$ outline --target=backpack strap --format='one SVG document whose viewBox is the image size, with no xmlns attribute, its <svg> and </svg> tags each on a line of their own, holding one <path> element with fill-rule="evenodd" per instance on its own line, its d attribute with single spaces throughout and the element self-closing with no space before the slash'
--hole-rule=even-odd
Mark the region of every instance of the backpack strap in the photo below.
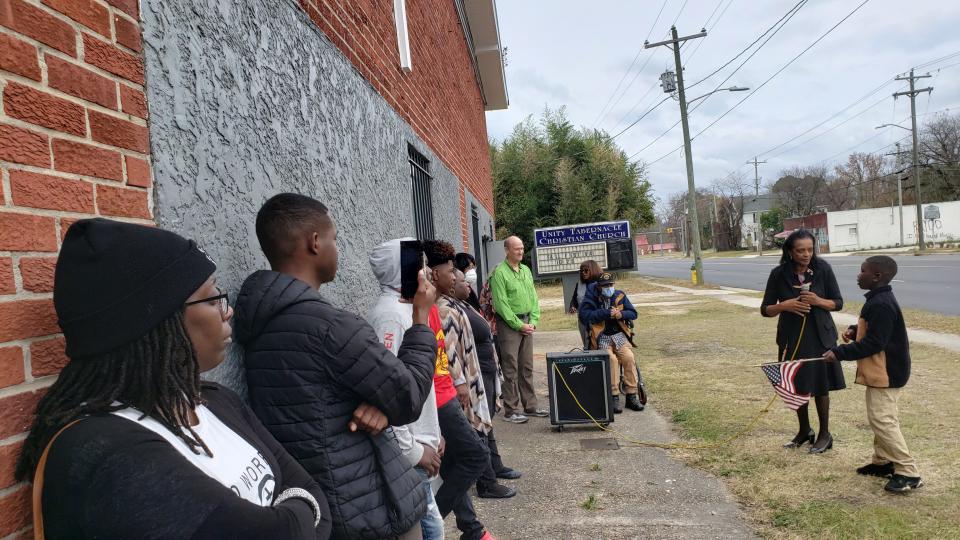
<svg viewBox="0 0 960 540">
<path fill-rule="evenodd" d="M 40 457 L 34 474 L 32 507 L 33 511 L 34 539 L 41 540 L 44 538 L 44 527 L 42 511 L 42 494 L 45 466 L 50 448 L 59 435 L 67 429 L 81 420 L 77 419 L 70 422 L 63 427 L 50 439 Z"/>
</svg>

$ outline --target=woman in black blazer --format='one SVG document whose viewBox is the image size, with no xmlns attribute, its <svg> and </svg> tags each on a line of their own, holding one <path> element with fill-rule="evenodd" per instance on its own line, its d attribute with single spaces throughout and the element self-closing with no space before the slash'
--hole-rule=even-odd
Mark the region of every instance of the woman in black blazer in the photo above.
<svg viewBox="0 0 960 540">
<path fill-rule="evenodd" d="M 829 264 L 816 256 L 815 238 L 808 230 L 800 229 L 791 234 L 784 243 L 780 264 L 771 271 L 761 305 L 761 314 L 766 317 L 779 316 L 776 339 L 779 359 L 785 360 L 820 357 L 836 344 L 838 336 L 836 327 L 830 312 L 842 309 L 843 301 L 836 278 Z M 813 361 L 804 363 L 797 373 L 795 381 L 798 392 L 814 395 L 821 430 L 816 437 L 809 423 L 808 404 L 797 409 L 799 432 L 785 447 L 796 448 L 808 442 L 813 445 L 809 453 L 822 453 L 832 448 L 833 440 L 829 430 L 829 391 L 846 388 L 842 370 L 838 362 Z"/>
</svg>

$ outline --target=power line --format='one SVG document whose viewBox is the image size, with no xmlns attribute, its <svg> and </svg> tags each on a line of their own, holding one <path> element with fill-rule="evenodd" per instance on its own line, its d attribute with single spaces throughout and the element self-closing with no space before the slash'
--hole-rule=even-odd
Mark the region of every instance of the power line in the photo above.
<svg viewBox="0 0 960 540">
<path fill-rule="evenodd" d="M 719 24 L 720 20 L 730 7 L 734 0 L 720 0 L 714 8 L 707 20 L 703 25 L 703 29 L 709 25 L 711 20 L 723 4 L 725 1 L 727 4 L 720 13 L 712 28 Z M 627 113 L 620 118 L 614 126 L 614 127 L 618 126 L 637 109 L 647 96 L 659 85 L 655 81 L 645 93 L 634 104 Z M 704 41 L 700 41 L 687 58 L 688 61 L 700 48 Z M 674 21 L 675 26 L 681 15 L 678 12 L 677 17 Z M 642 73 L 643 69 L 642 69 L 634 76 L 634 80 Z M 625 129 L 629 129 L 637 124 L 634 122 Z M 652 111 L 652 110 L 644 113 L 641 117 L 642 118 Z M 659 107 L 662 102 L 656 104 L 653 108 Z M 683 6 L 679 11 L 683 12 Z M 684 2 L 684 6 L 686 6 L 686 2 Z M 643 67 L 647 67 L 645 63 Z M 634 83 L 631 80 L 631 85 Z"/>
<path fill-rule="evenodd" d="M 809 143 L 831 132 L 853 120 L 872 110 L 889 99 L 889 96 L 883 96 L 871 105 L 863 109 L 859 112 L 834 125 L 826 130 L 807 139 L 795 145 L 789 146 L 777 153 L 769 156 L 772 159 L 798 147 Z M 766 157 L 770 150 L 759 155 Z M 814 127 L 822 126 L 825 121 Z M 790 139 L 794 140 L 800 136 Z M 809 129 L 804 133 L 809 133 Z M 783 144 L 777 146 L 783 146 L 783 145 Z"/>
<path fill-rule="evenodd" d="M 888 79 L 886 81 L 869 92 L 827 118 L 797 135 L 771 148 L 759 153 L 758 156 L 763 157 L 772 152 L 802 137 L 844 113 L 878 92 L 887 87 L 895 81 Z M 869 107 L 858 113 L 858 115 L 870 110 L 878 104 L 888 99 L 890 96 L 884 95 L 881 99 Z M 781 152 L 771 157 L 775 157 L 783 153 Z M 795 148 L 795 146 L 787 149 Z"/>
<path fill-rule="evenodd" d="M 713 13 L 708 19 L 706 23 L 702 27 L 712 31 L 718 25 L 720 20 L 735 0 L 729 0 L 729 1 L 714 22 L 712 26 L 710 26 L 710 21 L 713 17 Z M 698 40 L 697 44 L 687 57 L 683 62 L 684 64 L 688 63 L 699 50 L 705 40 Z M 720 1 L 714 11 L 722 5 L 725 0 L 720 0 Z"/>
<path fill-rule="evenodd" d="M 615 123 L 614 128 L 618 126 L 637 109 L 640 105 L 645 99 L 653 90 L 659 86 L 659 83 L 655 81 L 647 91 L 636 102 L 632 108 Z"/>
<path fill-rule="evenodd" d="M 846 149 L 836 153 L 824 159 L 820 160 L 814 163 L 825 163 L 841 155 L 849 155 L 850 152 L 868 142 L 886 134 L 881 131 L 881 132 L 874 134 L 858 143 Z M 908 135 L 892 143 L 886 144 L 879 149 L 872 152 L 868 152 L 868 154 L 873 154 L 879 151 L 895 144 L 911 136 Z"/>
<path fill-rule="evenodd" d="M 960 51 L 957 51 L 936 59 L 914 66 L 914 69 L 921 69 L 934 64 L 949 60 L 956 57 L 960 56 Z"/>
<path fill-rule="evenodd" d="M 806 3 L 808 0 L 801 0 L 798 3 L 771 27 L 766 30 L 760 37 L 739 53 L 729 62 L 716 70 L 711 74 L 694 84 L 698 84 L 704 81 L 731 63 L 748 50 L 765 36 L 770 34 L 764 42 L 758 47 L 732 72 L 712 91 L 715 92 L 726 82 L 769 42 Z M 642 148 L 630 156 L 632 158 L 651 146 L 681 123 L 678 121 L 665 131 L 659 135 Z M 690 113 L 694 112 L 709 99 L 710 93 L 701 102 L 694 106 Z M 659 161 L 680 148 L 680 146 L 663 156 L 653 161 L 652 163 Z M 690 85 L 684 89 L 688 89 L 694 85 Z M 773 30 L 772 34 L 769 33 Z"/>
<path fill-rule="evenodd" d="M 645 117 L 656 109 L 661 105 L 670 99 L 670 96 L 667 96 L 647 111 L 633 122 L 627 126 L 615 135 L 612 136 L 611 139 L 615 139 L 624 133 L 638 123 Z"/>
<path fill-rule="evenodd" d="M 640 55 L 645 50 L 642 45 L 634 57 L 633 60 L 618 83 L 615 89 L 611 94 L 594 123 L 594 128 L 601 122 L 606 115 L 607 109 L 617 92 L 635 64 Z M 653 24 L 652 24 L 645 40 L 648 40 L 660 18 L 666 5 L 669 0 L 664 0 Z M 639 72 L 643 71 L 649 61 L 649 56 Z M 624 91 L 624 95 L 629 88 L 629 85 Z"/>
<path fill-rule="evenodd" d="M 704 28 L 708 27 L 713 16 L 724 2 L 727 1 L 726 5 L 710 28 L 715 28 L 734 0 L 720 0 L 703 26 Z M 615 127 L 619 125 L 636 110 L 645 99 L 653 90 L 660 85 L 655 81 L 654 84 L 637 100 L 632 108 L 622 117 L 616 122 Z M 687 62 L 698 51 L 704 40 L 700 40 L 687 59 Z M 635 122 L 626 128 L 628 129 L 637 123 Z M 659 102 L 656 106 L 660 106 Z M 644 117 L 649 111 L 643 115 Z M 638 73 L 635 77 L 640 74 Z"/>
<path fill-rule="evenodd" d="M 768 28 L 759 36 L 736 55 L 724 64 L 717 68 L 708 75 L 686 87 L 686 89 L 692 88 L 709 79 L 731 64 L 748 51 L 789 16 L 805 4 L 807 0 L 801 0 L 770 27 Z"/>
<path fill-rule="evenodd" d="M 806 4 L 805 0 L 796 10 L 789 14 L 783 22 L 742 62 L 731 72 L 699 103 L 695 106 L 691 112 L 695 112 L 700 107 L 704 105 L 709 100 L 713 93 L 717 91 L 721 88 L 774 37 L 779 31 L 783 29 L 786 25 L 799 11 Z"/>
<path fill-rule="evenodd" d="M 795 56 L 761 84 L 733 106 L 691 138 L 691 140 L 695 139 L 716 124 L 731 112 L 760 90 L 803 55 L 836 29 L 871 0 L 863 0 L 860 4 L 824 33 L 808 46 Z"/>
<path fill-rule="evenodd" d="M 674 20 L 671 26 L 675 26 L 684 10 L 688 2 L 688 0 L 684 0 L 684 1 Z"/>
<path fill-rule="evenodd" d="M 651 146 L 659 140 L 670 132 L 674 128 L 681 123 L 681 120 L 677 120 L 676 122 L 647 144 L 639 150 L 634 153 L 630 155 L 628 159 L 632 159 L 633 158 Z M 682 148 L 682 145 L 673 150 L 672 152 Z M 654 162 L 659 161 L 659 159 L 654 161 Z"/>
</svg>

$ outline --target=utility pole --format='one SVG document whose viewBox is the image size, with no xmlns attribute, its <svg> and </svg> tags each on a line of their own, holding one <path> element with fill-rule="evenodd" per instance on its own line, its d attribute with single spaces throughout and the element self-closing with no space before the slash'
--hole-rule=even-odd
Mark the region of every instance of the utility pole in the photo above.
<svg viewBox="0 0 960 540">
<path fill-rule="evenodd" d="M 896 143 L 897 152 L 885 155 L 896 155 L 895 165 L 897 184 L 898 201 L 899 211 L 899 246 L 904 247 L 903 210 L 902 183 L 902 172 L 900 169 L 902 165 L 902 155 L 900 141 Z"/>
<path fill-rule="evenodd" d="M 753 164 L 755 169 L 755 195 L 759 197 L 759 187 L 758 164 L 765 164 L 767 161 L 758 161 L 758 158 L 755 156 L 754 160 L 746 162 L 748 164 Z"/>
<path fill-rule="evenodd" d="M 685 213 L 681 220 L 681 249 L 684 253 L 684 257 L 688 255 L 688 244 L 686 236 L 686 227 L 687 217 Z"/>
<path fill-rule="evenodd" d="M 719 222 L 719 217 L 717 203 L 717 196 L 715 193 L 713 196 L 713 218 L 711 224 L 711 229 L 713 241 L 713 247 L 715 252 L 719 252 L 718 243 L 718 237 L 717 233 Z"/>
<path fill-rule="evenodd" d="M 676 69 L 677 86 L 684 140 L 684 151 L 688 184 L 688 194 L 692 234 L 691 239 L 694 257 L 694 268 L 697 284 L 703 284 L 703 270 L 700 239 L 700 229 L 697 211 L 696 191 L 694 177 L 690 135 L 687 114 L 687 107 L 680 53 L 681 42 L 704 37 L 708 34 L 704 28 L 700 33 L 678 38 L 677 27 L 671 26 L 671 39 L 653 44 L 645 42 L 645 49 L 660 46 L 666 46 L 673 49 Z"/>
<path fill-rule="evenodd" d="M 659 237 L 660 255 L 664 257 L 664 252 L 663 248 L 664 248 L 663 236 L 662 223 L 658 217 L 658 233 Z"/>
<path fill-rule="evenodd" d="M 929 78 L 930 74 L 918 76 L 914 76 L 914 69 L 911 68 L 909 77 L 896 77 L 895 80 L 908 80 L 910 85 L 910 90 L 905 92 L 898 92 L 893 94 L 895 99 L 900 96 L 905 95 L 910 97 L 911 107 L 912 135 L 912 161 L 913 176 L 915 187 L 917 222 L 918 249 L 921 253 L 926 250 L 924 235 L 923 224 L 921 190 L 919 173 L 918 156 L 918 138 L 916 122 L 916 114 L 915 99 L 916 95 L 926 92 L 931 92 L 933 88 L 929 87 L 921 89 L 915 89 L 915 83 L 916 79 Z"/>
</svg>

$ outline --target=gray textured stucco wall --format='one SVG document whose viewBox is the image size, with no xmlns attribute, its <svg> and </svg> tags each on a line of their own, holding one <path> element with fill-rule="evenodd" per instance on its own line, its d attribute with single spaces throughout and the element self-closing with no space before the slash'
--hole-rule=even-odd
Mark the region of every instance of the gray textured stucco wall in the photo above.
<svg viewBox="0 0 960 540">
<path fill-rule="evenodd" d="M 339 229 L 340 269 L 336 281 L 321 287 L 321 292 L 335 304 L 363 314 L 379 292 L 367 261 L 368 250 L 386 239 L 414 234 L 407 143 L 412 144 L 431 161 L 436 236 L 461 246 L 458 180 L 299 8 L 293 0 L 142 0 L 143 32 L 155 186 L 155 216 L 158 225 L 197 240 L 219 265 L 218 280 L 234 296 L 246 275 L 267 265 L 258 247 L 254 229 L 255 214 L 266 198 L 286 190 L 311 195 L 329 206 Z M 210 377 L 242 390 L 242 375 L 235 354 Z"/>
</svg>

